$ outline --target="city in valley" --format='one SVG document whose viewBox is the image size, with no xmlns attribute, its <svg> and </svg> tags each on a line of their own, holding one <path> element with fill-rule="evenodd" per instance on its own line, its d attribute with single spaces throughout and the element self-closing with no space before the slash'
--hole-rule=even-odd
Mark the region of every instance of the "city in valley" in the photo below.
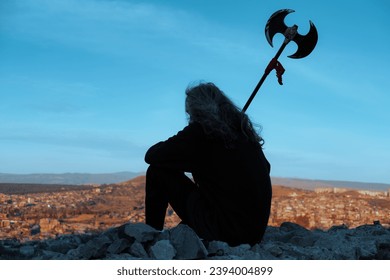
<svg viewBox="0 0 390 280">
<path fill-rule="evenodd" d="M 130 222 L 144 222 L 144 194 L 145 176 L 140 176 L 129 181 L 117 184 L 80 186 L 27 184 L 0 184 L 0 239 L 34 240 L 55 237 L 66 234 L 78 234 L 101 231 Z M 309 229 L 319 229 L 326 230 L 335 225 L 345 225 L 350 228 L 365 224 L 380 223 L 386 227 L 390 227 L 390 190 L 384 191 L 353 190 L 344 188 L 320 187 L 313 190 L 308 190 L 274 185 L 271 214 L 268 225 L 277 226 L 286 221 L 297 223 Z M 175 226 L 180 220 L 172 209 L 167 209 L 166 227 Z"/>
</svg>

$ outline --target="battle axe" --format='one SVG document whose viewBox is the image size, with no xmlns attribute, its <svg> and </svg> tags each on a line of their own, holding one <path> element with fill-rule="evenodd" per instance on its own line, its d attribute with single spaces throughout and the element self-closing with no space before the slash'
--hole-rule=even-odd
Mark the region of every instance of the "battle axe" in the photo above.
<svg viewBox="0 0 390 280">
<path fill-rule="evenodd" d="M 274 14 L 272 14 L 267 23 L 265 29 L 265 34 L 268 42 L 272 47 L 273 45 L 272 41 L 275 34 L 282 33 L 285 37 L 284 41 L 275 56 L 273 57 L 265 70 L 263 75 L 245 105 L 242 111 L 245 112 L 249 106 L 259 89 L 270 72 L 275 68 L 278 79 L 278 83 L 282 85 L 282 75 L 285 71 L 282 65 L 277 60 L 289 42 L 293 41 L 297 44 L 298 48 L 296 52 L 288 57 L 296 59 L 306 57 L 312 52 L 316 45 L 318 38 L 317 30 L 313 23 L 310 20 L 310 30 L 305 36 L 298 34 L 298 26 L 294 25 L 291 27 L 287 27 L 284 22 L 285 17 L 290 13 L 294 12 L 294 10 L 288 9 L 277 10 Z"/>
</svg>

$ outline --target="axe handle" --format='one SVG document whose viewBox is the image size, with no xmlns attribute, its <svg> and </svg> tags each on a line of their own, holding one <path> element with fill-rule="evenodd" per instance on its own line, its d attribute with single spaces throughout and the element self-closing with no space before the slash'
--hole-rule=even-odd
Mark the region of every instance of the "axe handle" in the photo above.
<svg viewBox="0 0 390 280">
<path fill-rule="evenodd" d="M 277 60 L 287 45 L 290 41 L 291 40 L 285 40 L 274 57 L 270 62 L 266 69 L 265 70 L 263 75 L 256 86 L 248 100 L 242 110 L 242 112 L 244 112 L 245 113 L 255 96 L 265 80 L 272 69 L 272 67 L 270 71 L 270 64 Z"/>
</svg>

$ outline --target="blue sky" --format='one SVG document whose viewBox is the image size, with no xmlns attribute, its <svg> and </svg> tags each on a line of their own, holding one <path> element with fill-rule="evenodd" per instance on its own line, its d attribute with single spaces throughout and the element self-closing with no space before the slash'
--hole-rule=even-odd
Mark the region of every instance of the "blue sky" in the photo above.
<svg viewBox="0 0 390 280">
<path fill-rule="evenodd" d="M 184 110 L 184 90 L 191 83 L 202 80 L 216 83 L 238 106 L 243 107 L 269 61 L 275 54 L 283 39 L 281 35 L 275 36 L 273 49 L 267 42 L 264 35 L 264 26 L 270 15 L 278 9 L 288 8 L 296 10 L 285 18 L 288 25 L 297 24 L 301 34 L 307 33 L 311 19 L 319 31 L 319 40 L 316 48 L 310 56 L 297 60 L 287 58 L 296 48 L 292 42 L 279 59 L 286 70 L 283 86 L 279 86 L 273 71 L 269 76 L 247 112 L 253 121 L 263 127 L 262 134 L 265 140 L 264 152 L 271 163 L 273 176 L 390 183 L 390 97 L 388 89 L 389 69 L 389 56 L 388 15 L 390 11 L 390 2 L 386 0 L 307 1 L 303 0 L 226 1 L 218 0 L 159 1 L 105 0 L 0 0 L 0 173 L 37 173 L 145 171 L 147 166 L 142 159 L 148 147 L 177 133 L 187 122 Z"/>
</svg>

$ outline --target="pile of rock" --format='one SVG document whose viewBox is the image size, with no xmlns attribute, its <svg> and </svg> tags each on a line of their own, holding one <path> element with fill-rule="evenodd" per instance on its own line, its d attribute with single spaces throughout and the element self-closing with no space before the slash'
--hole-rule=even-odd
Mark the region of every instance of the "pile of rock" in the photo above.
<svg viewBox="0 0 390 280">
<path fill-rule="evenodd" d="M 67 235 L 54 239 L 39 241 L 31 241 L 23 243 L 15 240 L 0 240 L 0 259 L 74 260 L 95 259 L 125 260 L 130 259 L 157 259 L 161 260 L 180 259 L 264 259 L 268 260 L 279 259 L 319 260 L 324 259 L 390 259 L 390 229 L 384 227 L 379 224 L 373 225 L 364 225 L 350 230 L 345 226 L 336 226 L 326 231 L 317 230 L 311 231 L 291 222 L 287 222 L 278 227 L 268 227 L 262 243 L 252 246 L 245 244 L 235 247 L 230 247 L 227 243 L 219 241 L 205 242 L 199 239 L 193 230 L 187 226 L 181 224 L 169 230 L 158 231 L 142 223 L 133 224 L 129 223 L 116 228 L 112 228 L 99 234 Z"/>
</svg>

